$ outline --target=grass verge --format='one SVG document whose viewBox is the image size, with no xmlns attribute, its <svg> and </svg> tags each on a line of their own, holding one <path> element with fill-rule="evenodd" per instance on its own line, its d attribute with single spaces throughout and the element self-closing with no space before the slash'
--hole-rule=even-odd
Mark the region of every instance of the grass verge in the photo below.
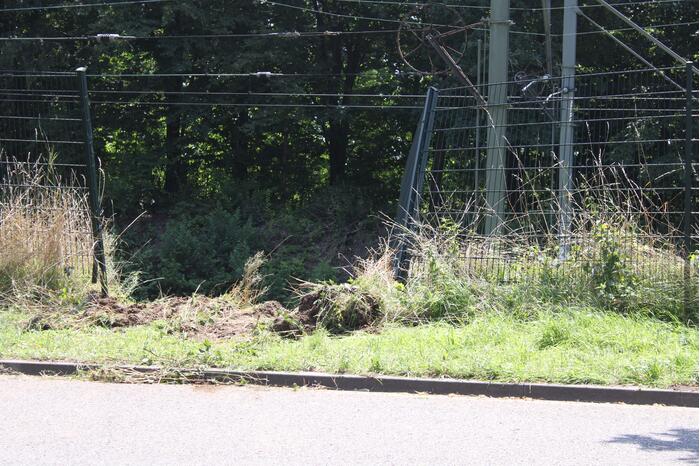
<svg viewBox="0 0 700 466">
<path fill-rule="evenodd" d="M 385 325 L 371 332 L 360 331 L 340 336 L 333 336 L 322 329 L 296 340 L 285 339 L 263 330 L 247 340 L 195 340 L 181 334 L 168 333 L 165 322 L 114 330 L 98 327 L 40 331 L 25 331 L 26 314 L 14 311 L 0 311 L 0 357 L 8 358 L 106 363 L 154 364 L 171 367 L 219 367 L 243 370 L 318 371 L 336 373 L 402 375 L 424 377 L 448 377 L 513 382 L 538 382 L 579 383 L 665 387 L 698 384 L 698 334 L 696 329 L 644 317 L 624 316 L 612 312 L 588 309 L 548 309 L 526 319 L 506 314 L 481 314 L 463 324 L 431 323 L 414 326 Z"/>
<path fill-rule="evenodd" d="M 368 259 L 358 261 L 348 283 L 303 283 L 297 287 L 299 305 L 291 311 L 274 302 L 258 303 L 265 294 L 260 271 L 264 255 L 256 254 L 244 266 L 243 278 L 220 297 L 165 298 L 152 303 L 131 303 L 128 297 L 131 286 L 113 269 L 113 298 L 97 298 L 89 279 L 90 240 L 85 199 L 67 189 L 48 195 L 42 188 L 51 171 L 18 168 L 13 173 L 27 188 L 2 194 L 0 207 L 0 358 L 69 360 L 88 363 L 156 364 L 165 367 L 219 367 L 243 370 L 274 370 L 464 378 L 496 381 L 625 384 L 661 387 L 698 384 L 697 287 L 697 255 L 686 258 L 675 246 L 642 230 L 639 219 L 625 211 L 584 211 L 568 256 L 560 259 L 558 239 L 553 235 L 534 242 L 526 235 L 507 235 L 496 240 L 455 224 L 421 225 L 414 231 L 400 231 L 412 256 L 403 282 L 394 279 L 392 240 Z M 489 257 L 501 265 L 495 268 L 475 257 Z M 288 340 L 271 330 L 300 338 Z"/>
</svg>

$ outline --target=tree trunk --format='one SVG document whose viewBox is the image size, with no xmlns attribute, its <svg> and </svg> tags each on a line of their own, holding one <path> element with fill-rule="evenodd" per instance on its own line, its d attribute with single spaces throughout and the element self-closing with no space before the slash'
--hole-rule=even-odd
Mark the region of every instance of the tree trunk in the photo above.
<svg viewBox="0 0 700 466">
<path fill-rule="evenodd" d="M 173 195 L 179 193 L 183 186 L 184 168 L 181 157 L 179 140 L 181 135 L 181 117 L 177 108 L 171 107 L 168 111 L 166 118 L 166 160 L 164 190 L 169 195 Z"/>
<path fill-rule="evenodd" d="M 349 128 L 348 122 L 343 115 L 338 118 L 332 118 L 329 123 L 329 127 L 328 136 L 329 140 L 330 172 L 330 185 L 337 185 L 342 184 L 346 177 L 346 169 L 348 154 Z"/>
<path fill-rule="evenodd" d="M 248 109 L 246 107 L 238 113 L 230 129 L 229 134 L 231 150 L 228 166 L 231 172 L 231 176 L 236 179 L 245 179 L 248 173 L 248 170 L 251 163 L 251 158 L 249 152 L 249 137 L 242 128 L 249 120 Z"/>
<path fill-rule="evenodd" d="M 359 70 L 363 55 L 361 51 L 362 38 L 345 40 L 341 36 L 321 38 L 320 54 L 327 66 L 340 76 L 342 81 L 328 80 L 327 85 L 323 86 L 328 93 L 342 93 L 342 97 L 328 97 L 328 105 L 347 105 L 352 102 L 348 96 L 353 90 L 356 78 L 356 74 Z M 328 146 L 329 160 L 329 185 L 341 185 L 347 177 L 348 147 L 350 136 L 350 125 L 347 115 L 336 111 L 328 119 L 328 127 L 325 133 Z M 333 29 L 338 31 L 339 27 L 330 27 L 326 24 L 327 18 L 319 13 L 317 17 L 317 26 L 319 30 Z M 316 0 L 315 5 L 317 11 L 325 10 L 324 0 Z"/>
</svg>

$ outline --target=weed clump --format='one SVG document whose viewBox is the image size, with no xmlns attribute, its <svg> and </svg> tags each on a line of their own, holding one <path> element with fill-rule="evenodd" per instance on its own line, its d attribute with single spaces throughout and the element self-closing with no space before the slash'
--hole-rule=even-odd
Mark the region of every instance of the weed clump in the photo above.
<svg viewBox="0 0 700 466">
<path fill-rule="evenodd" d="M 355 330 L 372 325 L 380 317 L 379 300 L 371 294 L 352 284 L 318 284 L 316 285 L 308 285 L 308 289 L 300 298 L 300 302 L 296 311 L 296 315 L 300 323 L 306 330 L 320 326 L 332 332 L 336 333 Z"/>
</svg>

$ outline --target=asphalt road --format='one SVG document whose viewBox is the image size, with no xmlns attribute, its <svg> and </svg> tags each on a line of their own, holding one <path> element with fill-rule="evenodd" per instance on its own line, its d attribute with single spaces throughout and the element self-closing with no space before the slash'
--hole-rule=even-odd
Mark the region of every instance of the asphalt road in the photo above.
<svg viewBox="0 0 700 466">
<path fill-rule="evenodd" d="M 698 409 L 689 408 L 578 403 L 470 397 L 348 392 L 308 389 L 299 390 L 225 386 L 124 385 L 19 376 L 0 376 L 0 464 L 91 464 L 431 464 L 607 464 L 698 464 Z"/>
</svg>

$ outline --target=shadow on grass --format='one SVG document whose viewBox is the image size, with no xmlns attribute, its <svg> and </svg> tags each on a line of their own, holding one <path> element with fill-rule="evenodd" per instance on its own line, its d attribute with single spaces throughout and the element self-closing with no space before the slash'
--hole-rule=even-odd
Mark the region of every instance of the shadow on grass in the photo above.
<svg viewBox="0 0 700 466">
<path fill-rule="evenodd" d="M 677 459 L 680 461 L 696 464 L 698 463 L 698 430 L 686 429 L 672 429 L 667 432 L 648 435 L 622 435 L 614 438 L 608 441 L 609 443 L 632 444 L 636 445 L 641 449 L 645 451 L 675 451 L 681 453 L 688 453 Z"/>
</svg>

